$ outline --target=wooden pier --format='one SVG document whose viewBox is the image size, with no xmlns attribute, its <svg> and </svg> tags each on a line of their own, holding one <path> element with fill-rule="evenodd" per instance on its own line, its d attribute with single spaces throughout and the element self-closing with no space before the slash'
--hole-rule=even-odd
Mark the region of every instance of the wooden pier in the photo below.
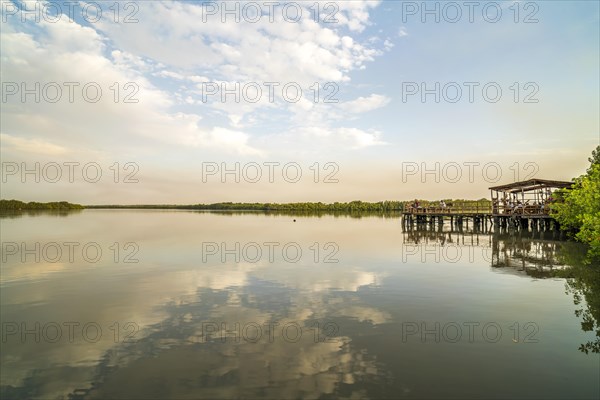
<svg viewBox="0 0 600 400">
<path fill-rule="evenodd" d="M 552 198 L 552 194 L 555 190 L 572 186 L 570 182 L 531 179 L 531 180 L 493 187 L 489 188 L 491 192 L 491 201 L 484 204 L 475 201 L 446 203 L 442 202 L 432 203 L 422 206 L 417 202 L 404 205 L 403 216 L 403 226 L 407 227 L 429 225 L 442 225 L 449 220 L 451 226 L 460 229 L 469 229 L 469 223 L 476 229 L 482 229 L 486 230 L 490 227 L 529 229 L 544 230 L 559 229 L 558 222 L 551 216 L 551 203 L 557 200 Z"/>
<path fill-rule="evenodd" d="M 465 226 L 468 230 L 470 223 L 474 228 L 479 227 L 487 229 L 488 225 L 493 225 L 492 212 L 491 204 L 489 207 L 472 206 L 465 204 L 454 204 L 445 207 L 435 206 L 416 207 L 412 205 L 405 205 L 403 212 L 403 224 L 408 226 L 417 225 L 443 225 L 445 221 L 449 221 L 451 226 L 459 228 Z"/>
</svg>

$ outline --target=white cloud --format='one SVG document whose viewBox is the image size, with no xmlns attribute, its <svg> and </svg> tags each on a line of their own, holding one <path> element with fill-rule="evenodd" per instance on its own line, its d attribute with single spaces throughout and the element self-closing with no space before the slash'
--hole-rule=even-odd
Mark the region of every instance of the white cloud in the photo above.
<svg viewBox="0 0 600 400">
<path fill-rule="evenodd" d="M 6 147 L 14 148 L 17 152 L 31 153 L 51 156 L 68 154 L 69 150 L 63 146 L 59 146 L 43 140 L 37 139 L 30 139 L 12 136 L 12 135 L 2 133 L 0 136 L 0 140 L 2 143 L 3 150 L 6 150 Z"/>
<path fill-rule="evenodd" d="M 158 89 L 138 70 L 151 68 L 142 58 L 124 51 L 113 51 L 110 58 L 105 55 L 104 39 L 93 29 L 62 19 L 55 23 L 41 22 L 37 25 L 41 32 L 38 36 L 21 32 L 8 32 L 2 35 L 3 56 L 2 60 L 3 80 L 7 82 L 24 82 L 28 88 L 33 88 L 37 82 L 42 87 L 48 83 L 54 83 L 63 88 L 63 95 L 58 102 L 51 104 L 43 99 L 39 103 L 32 101 L 22 102 L 19 95 L 10 97 L 3 111 L 3 130 L 9 135 L 2 138 L 22 150 L 55 152 L 73 142 L 81 146 L 91 146 L 113 152 L 115 143 L 120 143 L 124 148 L 128 145 L 149 146 L 157 142 L 208 149 L 217 149 L 225 153 L 250 154 L 262 154 L 259 150 L 250 146 L 248 134 L 216 126 L 201 128 L 198 123 L 201 119 L 200 115 L 171 111 L 175 100 L 168 92 Z M 91 103 L 82 97 L 82 87 L 88 83 L 93 83 L 102 89 L 101 99 L 96 103 Z M 78 82 L 73 103 L 68 101 L 68 90 L 64 82 Z M 131 95 L 139 103 L 124 104 L 125 95 Z M 21 139 L 34 134 L 38 137 L 32 141 Z M 52 147 L 42 143 L 50 140 L 56 144 Z M 191 75 L 190 81 L 203 78 Z M 117 96 L 115 89 L 115 82 L 119 91 Z"/>
<path fill-rule="evenodd" d="M 390 98 L 383 95 L 373 94 L 367 97 L 360 97 L 352 101 L 347 102 L 340 104 L 340 108 L 346 112 L 355 113 L 362 113 L 370 111 L 386 106 L 390 102 Z"/>
<path fill-rule="evenodd" d="M 316 23 L 310 8 L 314 3 L 300 3 L 303 8 L 303 19 L 297 23 L 286 22 L 280 9 L 275 12 L 273 24 L 266 17 L 255 23 L 243 22 L 237 23 L 230 17 L 223 23 L 219 15 L 207 17 L 206 22 L 202 22 L 204 11 L 202 5 L 195 3 L 172 2 L 149 2 L 141 4 L 137 24 L 118 24 L 106 18 L 95 25 L 120 48 L 175 68 L 209 70 L 222 76 L 210 77 L 214 79 L 257 81 L 293 81 L 309 85 L 316 81 L 344 81 L 349 79 L 348 73 L 374 59 L 382 51 L 356 43 L 352 37 L 339 33 L 342 28 L 349 28 L 351 32 L 362 31 L 368 23 L 370 9 L 376 6 L 379 2 L 353 1 L 336 3 L 339 7 L 337 23 Z M 321 2 L 321 10 L 329 2 Z M 326 18 L 326 12 L 320 18 Z"/>
<path fill-rule="evenodd" d="M 306 126 L 293 131 L 291 134 L 296 142 L 301 143 L 304 138 L 308 143 L 316 141 L 325 149 L 343 148 L 341 149 L 355 150 L 378 145 L 383 145 L 388 144 L 381 140 L 381 133 L 377 131 L 367 131 L 356 128 L 349 128 L 345 127 L 337 128 L 318 126 Z"/>
<path fill-rule="evenodd" d="M 381 133 L 377 131 L 369 132 L 364 131 L 356 128 L 341 128 L 336 131 L 336 134 L 345 139 L 349 141 L 354 142 L 353 149 L 356 149 L 378 145 L 382 145 L 387 144 L 380 140 Z"/>
<path fill-rule="evenodd" d="M 3 109 L 3 141 L 10 151 L 34 154 L 42 152 L 66 156 L 67 149 L 89 150 L 86 154 L 109 155 L 114 158 L 123 153 L 165 154 L 169 151 L 186 152 L 188 156 L 213 155 L 265 156 L 270 153 L 293 154 L 321 146 L 333 150 L 355 149 L 382 144 L 380 132 L 335 126 L 347 113 L 358 114 L 384 106 L 389 100 L 383 96 L 374 94 L 336 105 L 313 102 L 311 87 L 317 82 L 322 86 L 328 82 L 350 84 L 352 72 L 363 68 L 390 47 L 388 43 L 361 41 L 357 34 L 369 26 L 369 13 L 380 1 L 338 2 L 337 23 L 318 23 L 312 20 L 309 9 L 314 3 L 301 3 L 306 17 L 299 23 L 284 22 L 280 13 L 271 24 L 266 18 L 255 24 L 229 22 L 221 23 L 218 17 L 202 24 L 202 7 L 199 3 L 176 2 L 139 2 L 138 24 L 115 23 L 108 17 L 88 26 L 63 18 L 54 24 L 46 21 L 22 23 L 20 14 L 11 15 L 3 26 L 2 45 L 3 80 L 28 83 L 63 82 L 97 83 L 104 91 L 101 100 L 93 105 L 78 98 L 75 102 L 61 101 L 55 104 L 28 102 L 23 104 L 17 95 Z M 298 103 L 283 102 L 280 97 L 272 103 L 265 94 L 256 104 L 245 101 L 202 101 L 201 84 L 207 82 L 259 82 L 298 83 L 305 92 Z M 137 103 L 125 104 L 122 98 L 132 92 Z M 119 90 L 117 102 L 113 99 L 115 82 Z M 258 130 L 262 123 L 268 124 L 271 131 Z M 135 90 L 123 86 L 133 82 Z M 328 2 L 320 1 L 322 12 Z"/>
</svg>

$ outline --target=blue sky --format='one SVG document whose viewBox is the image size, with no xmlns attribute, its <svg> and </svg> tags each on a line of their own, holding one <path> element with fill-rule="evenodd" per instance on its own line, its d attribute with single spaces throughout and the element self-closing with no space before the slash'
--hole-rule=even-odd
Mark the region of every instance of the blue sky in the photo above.
<svg viewBox="0 0 600 400">
<path fill-rule="evenodd" d="M 330 201 L 487 196 L 488 179 L 450 181 L 417 174 L 406 179 L 404 168 L 408 162 L 433 169 L 436 164 L 497 163 L 502 169 L 501 183 L 515 180 L 514 166 L 523 173 L 525 163 L 535 164 L 537 178 L 568 179 L 584 172 L 589 154 L 599 143 L 599 3 L 594 1 L 476 2 L 472 22 L 465 2 L 427 2 L 426 7 L 440 9 L 439 23 L 432 14 L 421 16 L 423 2 L 355 1 L 318 3 L 322 15 L 335 11 L 336 23 L 315 22 L 311 2 L 282 2 L 275 8 L 272 23 L 266 6 L 258 23 L 250 23 L 251 14 L 241 14 L 239 23 L 230 14 L 224 24 L 219 13 L 225 5 L 220 2 L 120 2 L 116 18 L 113 2 L 79 2 L 71 16 L 65 2 L 39 3 L 40 21 L 30 12 L 23 23 L 22 7 L 33 9 L 33 2 L 2 1 L 2 161 L 26 165 L 70 162 L 97 162 L 107 177 L 114 162 L 136 164 L 139 168 L 137 184 L 125 185 L 106 179 L 96 182 L 34 182 L 11 175 L 4 177 L 2 197 L 29 200 L 65 199 L 85 203 L 260 201 Z M 306 179 L 315 163 L 336 163 L 338 183 L 326 185 L 305 179 L 293 184 L 279 178 L 272 182 L 202 181 L 203 163 L 293 162 L 299 163 Z M 55 103 L 7 93 L 15 84 L 33 88 L 37 81 L 42 87 L 52 81 L 65 89 L 64 82 L 94 83 L 104 91 L 100 101 L 90 104 L 76 89 L 73 103 L 64 95 Z M 206 94 L 209 85 L 236 85 L 256 84 L 264 91 L 256 103 Z M 456 103 L 435 95 L 407 94 L 408 89 L 434 88 L 437 81 L 451 99 L 457 86 L 463 93 Z M 286 102 L 278 89 L 289 83 L 302 89 L 300 102 Z M 303 18 L 297 23 L 283 19 L 284 4 L 303 10 Z M 497 102 L 486 101 L 481 87 L 492 85 L 503 91 Z M 268 99 L 265 82 L 278 84 L 273 103 Z M 322 103 L 324 96 L 334 90 L 337 103 Z M 96 21 L 94 12 L 82 13 L 86 6 L 92 11 L 99 5 L 103 15 Z M 122 102 L 133 90 L 137 103 Z M 450 22 L 458 8 L 463 13 L 457 23 Z M 474 88 L 473 101 L 469 102 L 467 81 Z M 229 2 L 243 7 L 264 2 Z M 318 103 L 314 101 L 314 83 L 320 88 Z M 117 103 L 113 99 L 115 82 L 120 91 Z M 138 22 L 124 23 L 130 12 Z M 527 95 L 537 103 L 524 102 Z"/>
</svg>

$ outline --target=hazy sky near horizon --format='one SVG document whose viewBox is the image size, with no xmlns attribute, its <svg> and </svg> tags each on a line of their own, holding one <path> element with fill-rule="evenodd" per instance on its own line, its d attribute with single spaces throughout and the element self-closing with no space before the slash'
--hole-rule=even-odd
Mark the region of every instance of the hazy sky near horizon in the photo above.
<svg viewBox="0 0 600 400">
<path fill-rule="evenodd" d="M 532 177 L 567 180 L 584 172 L 590 152 L 600 143 L 599 108 L 600 34 L 599 1 L 412 2 L 408 1 L 184 2 L 178 1 L 38 2 L 2 1 L 1 50 L 2 109 L 1 114 L 2 198 L 45 201 L 64 200 L 87 204 L 112 203 L 205 203 L 223 201 L 369 201 L 420 198 L 487 198 L 489 186 Z"/>
</svg>

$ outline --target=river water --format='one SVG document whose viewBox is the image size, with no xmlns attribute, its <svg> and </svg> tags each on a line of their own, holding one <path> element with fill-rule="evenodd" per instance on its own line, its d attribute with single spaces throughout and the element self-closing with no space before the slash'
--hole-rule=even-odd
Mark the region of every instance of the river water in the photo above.
<svg viewBox="0 0 600 400">
<path fill-rule="evenodd" d="M 597 323 L 598 275 L 582 264 L 586 249 L 577 244 L 558 240 L 555 232 L 455 232 L 448 226 L 404 232 L 400 220 L 393 217 L 308 216 L 147 210 L 88 210 L 60 215 L 46 213 L 3 216 L 2 221 L 2 263 L 0 278 L 2 337 L 0 357 L 2 398 L 123 398 L 156 399 L 219 398 L 597 398 L 600 392 L 600 356 L 592 351 L 598 342 L 593 328 Z"/>
</svg>

